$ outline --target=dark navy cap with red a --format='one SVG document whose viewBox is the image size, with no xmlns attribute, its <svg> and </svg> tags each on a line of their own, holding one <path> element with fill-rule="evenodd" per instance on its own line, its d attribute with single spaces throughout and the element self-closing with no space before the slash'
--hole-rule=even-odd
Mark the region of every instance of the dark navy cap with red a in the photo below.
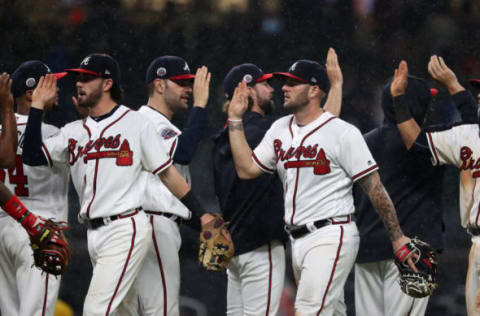
<svg viewBox="0 0 480 316">
<path fill-rule="evenodd" d="M 234 90 L 241 81 L 244 81 L 248 84 L 253 84 L 261 82 L 269 79 L 273 77 L 273 74 L 270 73 L 266 74 L 257 66 L 253 64 L 249 63 L 244 63 L 236 66 L 231 69 L 226 76 L 223 83 L 224 91 L 227 99 L 230 99 L 233 95 Z"/>
<path fill-rule="evenodd" d="M 321 65 L 317 62 L 309 60 L 298 60 L 289 68 L 288 72 L 275 72 L 274 75 L 279 76 L 286 78 L 291 78 L 302 83 L 305 83 L 313 85 L 317 85 L 327 94 L 330 88 L 330 83 L 327 72 L 324 66 Z"/>
<path fill-rule="evenodd" d="M 28 90 L 35 89 L 39 81 L 41 76 L 52 73 L 50 69 L 47 65 L 40 61 L 36 60 L 33 60 L 22 63 L 13 73 L 12 76 L 12 85 L 11 89 L 12 93 L 15 98 L 21 96 Z M 59 79 L 63 77 L 68 73 L 65 72 L 52 74 Z"/>
<path fill-rule="evenodd" d="M 120 84 L 120 68 L 116 60 L 110 56 L 106 54 L 93 53 L 84 58 L 80 64 L 79 68 L 69 69 L 64 70 L 67 72 L 81 74 L 85 74 L 94 76 L 99 77 L 112 79 L 114 83 Z"/>
<path fill-rule="evenodd" d="M 156 79 L 164 79 L 177 80 L 194 79 L 195 75 L 190 73 L 190 69 L 187 62 L 183 58 L 176 56 L 161 56 L 152 61 L 147 70 L 146 75 L 146 84 L 150 83 Z"/>
</svg>

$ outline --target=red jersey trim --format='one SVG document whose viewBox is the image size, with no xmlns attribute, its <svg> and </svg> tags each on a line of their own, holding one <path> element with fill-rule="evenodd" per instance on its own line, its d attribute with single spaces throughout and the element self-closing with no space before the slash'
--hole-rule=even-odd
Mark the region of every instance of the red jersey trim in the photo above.
<svg viewBox="0 0 480 316">
<path fill-rule="evenodd" d="M 131 241 L 131 244 L 126 260 L 121 274 L 114 292 L 110 301 L 106 312 L 106 316 L 109 316 L 111 307 L 119 288 L 125 274 L 125 272 L 128 266 L 130 258 L 132 254 L 135 244 L 136 230 L 136 226 L 135 219 L 131 218 L 132 223 L 133 227 L 133 233 Z"/>
<path fill-rule="evenodd" d="M 320 309 L 317 314 L 317 316 L 321 313 L 324 307 L 325 302 L 326 298 L 327 295 L 335 273 L 336 268 L 340 255 L 341 249 L 343 244 L 343 240 L 344 230 L 343 226 L 340 226 L 341 231 L 339 245 L 337 251 L 336 257 L 333 265 L 328 284 L 323 297 Z"/>
<path fill-rule="evenodd" d="M 293 125 L 294 116 L 292 116 L 289 123 L 289 129 L 292 139 L 293 139 L 294 135 L 293 137 L 292 123 Z"/>
<path fill-rule="evenodd" d="M 175 153 L 177 145 L 177 140 L 176 138 L 172 144 L 169 154 L 170 157 L 173 157 L 174 152 Z"/>
<path fill-rule="evenodd" d="M 156 174 L 160 173 L 166 169 L 172 162 L 172 158 L 170 156 L 170 159 L 169 159 L 163 164 L 152 172 L 152 173 L 156 175 Z"/>
<path fill-rule="evenodd" d="M 372 172 L 379 169 L 378 166 L 379 165 L 374 165 L 363 171 L 357 174 L 352 177 L 352 180 L 355 181 L 365 176 L 371 172 Z"/>
<path fill-rule="evenodd" d="M 43 142 L 42 144 L 42 148 L 44 152 L 45 156 L 47 159 L 47 161 L 50 167 L 53 167 L 53 162 L 51 158 L 50 154 L 47 148 L 44 144 Z"/>
<path fill-rule="evenodd" d="M 434 159 L 435 161 L 435 165 L 438 165 L 439 163 L 438 155 L 434 145 L 433 139 L 430 132 L 427 132 L 428 142 L 429 140 L 429 145 L 430 149 L 433 154 Z"/>
<path fill-rule="evenodd" d="M 252 152 L 252 157 L 259 167 L 265 171 L 266 171 L 270 173 L 274 173 L 274 170 L 269 168 L 262 164 L 255 154 L 256 153 Z"/>
</svg>

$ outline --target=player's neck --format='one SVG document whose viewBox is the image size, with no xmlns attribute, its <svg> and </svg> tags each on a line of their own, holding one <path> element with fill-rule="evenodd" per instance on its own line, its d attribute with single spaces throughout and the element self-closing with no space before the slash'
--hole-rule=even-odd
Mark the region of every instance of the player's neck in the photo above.
<svg viewBox="0 0 480 316">
<path fill-rule="evenodd" d="M 104 94 L 96 105 L 89 110 L 89 115 L 93 117 L 98 117 L 106 114 L 110 112 L 117 104 L 114 100 L 111 99 L 110 95 Z"/>
<path fill-rule="evenodd" d="M 166 117 L 171 121 L 172 118 L 174 113 L 173 112 L 162 99 L 156 98 L 149 98 L 147 104 L 149 106 L 162 114 Z"/>
<path fill-rule="evenodd" d="M 305 107 L 294 113 L 296 122 L 297 125 L 301 125 L 303 126 L 307 125 L 315 120 L 319 117 L 325 112 L 319 105 L 314 104 L 310 104 Z"/>
</svg>

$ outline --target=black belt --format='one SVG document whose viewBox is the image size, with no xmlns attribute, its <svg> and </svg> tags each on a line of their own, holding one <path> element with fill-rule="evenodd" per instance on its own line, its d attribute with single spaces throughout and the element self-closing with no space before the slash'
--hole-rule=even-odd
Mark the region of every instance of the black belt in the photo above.
<svg viewBox="0 0 480 316">
<path fill-rule="evenodd" d="M 479 236 L 480 234 L 480 229 L 479 227 L 469 226 L 468 228 L 467 226 L 467 231 L 470 235 L 475 236 Z"/>
<path fill-rule="evenodd" d="M 351 216 L 347 214 L 346 219 L 347 220 L 342 221 L 338 221 L 333 218 L 326 219 L 320 220 L 313 222 L 313 226 L 315 226 L 317 230 L 325 226 L 330 225 L 347 224 L 351 222 L 352 220 Z M 313 232 L 306 226 L 308 225 L 302 225 L 297 228 L 289 229 L 286 225 L 286 229 L 289 234 L 295 239 L 297 239 L 311 232 Z"/>
<path fill-rule="evenodd" d="M 179 225 L 183 222 L 183 219 L 179 216 L 175 214 L 165 212 L 161 212 L 155 211 L 145 210 L 145 213 L 152 215 L 158 215 L 163 216 L 175 222 Z"/>
<path fill-rule="evenodd" d="M 96 229 L 100 227 L 118 219 L 127 218 L 138 214 L 140 210 L 141 212 L 141 208 L 136 208 L 136 209 L 131 212 L 132 213 L 115 215 L 107 217 L 97 218 L 86 220 L 85 223 L 89 229 Z"/>
</svg>

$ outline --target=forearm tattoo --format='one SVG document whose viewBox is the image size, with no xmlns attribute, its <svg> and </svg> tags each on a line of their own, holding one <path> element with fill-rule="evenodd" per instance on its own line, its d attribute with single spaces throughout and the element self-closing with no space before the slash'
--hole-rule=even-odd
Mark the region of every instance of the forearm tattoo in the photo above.
<svg viewBox="0 0 480 316">
<path fill-rule="evenodd" d="M 403 236 L 403 233 L 400 227 L 394 206 L 389 196 L 380 180 L 378 173 L 374 172 L 360 180 L 359 183 L 365 192 L 369 197 L 372 204 L 382 220 L 391 240 L 391 242 Z"/>
<path fill-rule="evenodd" d="M 236 130 L 243 131 L 243 126 L 242 122 L 237 122 L 229 121 L 229 131 L 234 131 Z"/>
</svg>

